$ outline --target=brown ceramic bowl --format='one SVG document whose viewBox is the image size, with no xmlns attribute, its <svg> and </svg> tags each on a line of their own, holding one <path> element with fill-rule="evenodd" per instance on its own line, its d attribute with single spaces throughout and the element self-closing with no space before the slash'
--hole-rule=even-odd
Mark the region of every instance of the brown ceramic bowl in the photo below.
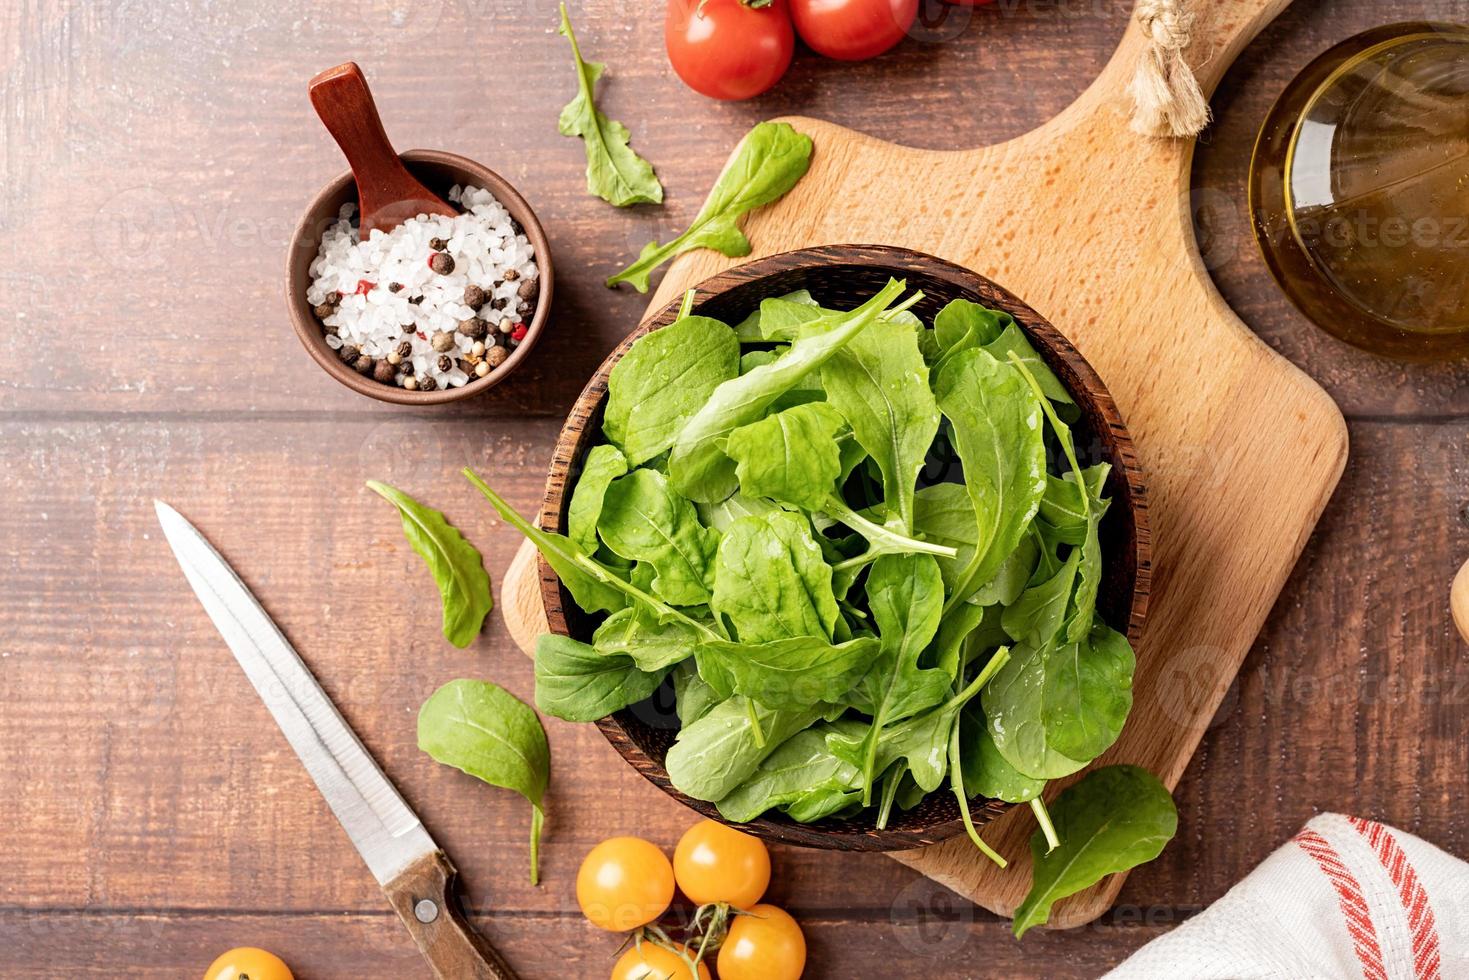
<svg viewBox="0 0 1469 980">
<path fill-rule="evenodd" d="M 328 375 L 354 391 L 384 401 L 408 405 L 437 405 L 481 394 L 505 378 L 527 358 L 544 328 L 553 297 L 553 268 L 547 238 L 533 211 L 513 186 L 489 168 L 464 157 L 442 151 L 412 150 L 400 155 L 408 170 L 431 190 L 443 198 L 454 184 L 467 184 L 489 189 L 523 229 L 535 252 L 540 285 L 535 308 L 529 320 L 526 336 L 506 360 L 488 375 L 459 387 L 426 392 L 412 391 L 363 376 L 341 361 L 326 343 L 321 324 L 306 299 L 310 266 L 317 253 L 323 232 L 336 221 L 341 205 L 358 200 L 356 186 L 350 170 L 340 175 L 315 196 L 297 226 L 287 258 L 287 301 L 294 330 L 309 354 Z"/>
<path fill-rule="evenodd" d="M 924 298 L 913 310 L 927 322 L 952 299 L 963 298 L 1011 313 L 1078 404 L 1082 417 L 1072 428 L 1083 465 L 1107 460 L 1114 466 L 1105 489 L 1113 501 L 1100 528 L 1105 558 L 1097 606 L 1103 619 L 1137 643 L 1147 609 L 1151 572 L 1151 550 L 1144 482 L 1130 436 L 1114 401 L 1091 366 L 1055 328 L 1016 296 L 981 275 L 921 252 L 883 246 L 847 245 L 804 249 L 760 259 L 712 277 L 698 286 L 694 312 L 735 324 L 766 298 L 805 288 L 823 305 L 856 306 L 893 277 L 906 279 L 909 290 L 922 290 Z M 885 830 L 876 830 L 871 817 L 800 824 L 776 813 L 739 827 L 769 840 L 827 849 L 891 851 L 931 844 L 964 832 L 958 806 L 952 794 L 941 789 L 910 811 L 894 811 Z M 570 494 L 586 452 L 598 442 L 609 372 L 635 340 L 677 318 L 677 299 L 644 322 L 608 356 L 575 403 L 556 447 L 539 523 L 547 530 L 564 533 Z M 665 687 L 650 700 L 600 720 L 599 727 L 618 752 L 643 775 L 673 797 L 707 817 L 721 819 L 714 805 L 688 798 L 672 787 L 662 761 L 679 728 Z M 551 631 L 588 641 L 597 621 L 577 607 L 543 559 L 539 560 L 542 596 Z M 999 801 L 975 799 L 971 810 L 976 823 L 988 821 L 1008 807 Z"/>
</svg>

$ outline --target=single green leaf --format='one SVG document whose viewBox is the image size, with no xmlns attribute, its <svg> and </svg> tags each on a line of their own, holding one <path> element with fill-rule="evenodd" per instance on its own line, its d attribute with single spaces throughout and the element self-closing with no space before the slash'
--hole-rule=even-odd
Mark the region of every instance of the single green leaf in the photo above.
<svg viewBox="0 0 1469 980">
<path fill-rule="evenodd" d="M 802 338 L 775 362 L 720 384 L 677 434 L 670 459 L 669 469 L 675 488 L 694 501 L 713 502 L 725 498 L 737 488 L 735 465 L 720 447 L 727 436 L 737 428 L 760 419 L 781 395 L 823 364 L 873 322 L 904 291 L 904 283 L 892 281 L 862 306 L 841 318 L 837 325 L 820 335 Z"/>
<path fill-rule="evenodd" d="M 934 334 L 937 345 L 946 353 L 981 347 L 998 339 L 1005 328 L 1014 321 L 1010 315 L 961 298 L 953 300 L 936 314 L 934 320 Z"/>
<path fill-rule="evenodd" d="M 676 711 L 682 727 L 688 727 L 697 721 L 722 700 L 710 684 L 699 675 L 695 662 L 691 659 L 680 662 L 673 670 Z"/>
<path fill-rule="evenodd" d="M 1014 352 L 1036 379 L 1046 398 L 1063 405 L 1073 405 L 1074 401 L 1065 387 L 1046 363 L 1034 349 L 1020 325 L 1011 321 L 996 339 L 983 345 L 984 349 L 1002 363 L 1007 362 L 1010 353 Z"/>
<path fill-rule="evenodd" d="M 761 308 L 759 306 L 735 326 L 736 333 L 742 343 L 762 343 L 767 342 L 761 322 Z M 816 302 L 809 291 L 805 289 L 799 289 L 776 298 L 782 300 L 816 307 Z"/>
<path fill-rule="evenodd" d="M 559 132 L 565 136 L 582 138 L 587 159 L 586 179 L 588 192 L 618 207 L 642 203 L 662 203 L 663 189 L 650 164 L 629 147 L 630 133 L 622 124 L 605 116 L 596 106 L 594 96 L 595 85 L 605 72 L 605 64 L 584 61 L 570 23 L 566 6 L 561 3 L 559 33 L 568 39 L 571 45 L 578 82 L 578 93 L 561 111 L 558 123 Z"/>
<path fill-rule="evenodd" d="M 987 723 L 976 702 L 970 702 L 960 715 L 961 767 L 965 792 L 970 796 L 980 796 L 1015 803 L 1025 803 L 1038 796 L 1046 784 L 1045 780 L 1028 777 L 1012 767 L 998 751 L 990 734 Z"/>
<path fill-rule="evenodd" d="M 700 635 L 680 621 L 661 622 L 649 610 L 639 607 L 630 607 L 611 614 L 595 631 L 592 645 L 599 654 L 628 657 L 641 671 L 654 672 L 681 662 L 692 656 Z"/>
<path fill-rule="evenodd" d="M 717 803 L 721 816 L 730 821 L 747 822 L 773 808 L 802 804 L 800 820 L 818 819 L 844 807 L 860 794 L 860 773 L 855 767 L 833 755 L 827 745 L 826 734 L 840 728 L 819 724 L 793 735 L 766 758 L 751 776 Z"/>
<path fill-rule="evenodd" d="M 695 799 L 717 802 L 750 777 L 760 764 L 788 738 L 812 725 L 826 710 L 824 706 L 811 704 L 789 709 L 775 709 L 734 696 L 713 706 L 701 716 L 683 726 L 665 758 L 665 767 L 674 788 Z M 754 735 L 752 719 L 759 722 L 763 744 Z"/>
<path fill-rule="evenodd" d="M 623 450 L 632 466 L 640 465 L 670 448 L 684 423 L 704 406 L 718 387 L 739 374 L 739 345 L 732 330 L 722 322 L 703 316 L 687 316 L 639 338 L 610 371 L 603 429 L 609 440 Z"/>
<path fill-rule="evenodd" d="M 743 517 L 757 516 L 762 517 L 783 510 L 778 505 L 764 498 L 748 496 L 742 493 L 737 492 L 723 500 L 715 503 L 697 503 L 696 507 L 701 521 L 705 526 L 722 534 L 726 534 L 733 523 Z"/>
<path fill-rule="evenodd" d="M 616 577 L 609 571 L 588 567 L 582 561 L 596 565 L 565 536 L 546 532 L 528 522 L 474 472 L 466 468 L 461 472 L 488 500 L 503 520 L 512 525 L 534 544 L 582 609 L 589 612 L 619 610 L 628 604 L 627 594 L 615 582 Z"/>
<path fill-rule="evenodd" d="M 418 715 L 417 740 L 419 748 L 435 759 L 495 786 L 516 791 L 533 805 L 530 853 L 530 883 L 539 883 L 539 836 L 544 814 L 542 804 L 550 773 L 549 747 L 542 724 L 533 709 L 499 686 L 487 681 L 460 679 L 443 684 L 423 705 Z"/>
<path fill-rule="evenodd" d="M 586 457 L 568 508 L 568 536 L 575 545 L 587 554 L 594 554 L 598 548 L 597 526 L 602 510 L 606 491 L 611 482 L 627 473 L 628 469 L 626 458 L 615 446 L 603 444 L 593 447 Z"/>
<path fill-rule="evenodd" d="M 1092 503 L 1100 503 L 1104 509 L 1108 503 L 1100 496 L 1111 469 L 1110 464 L 1101 463 L 1081 471 L 1086 485 L 1084 490 L 1078 486 L 1075 474 L 1068 473 L 1061 477 L 1048 475 L 1046 492 L 1041 502 L 1038 517 L 1051 526 L 1058 539 L 1070 544 L 1080 544 L 1085 538 L 1090 517 L 1091 505 L 1082 499 L 1083 493 L 1090 493 Z"/>
<path fill-rule="evenodd" d="M 537 707 L 548 714 L 569 721 L 595 721 L 647 698 L 658 686 L 667 672 L 666 668 L 651 673 L 640 670 L 630 657 L 622 655 L 608 655 L 568 637 L 548 633 L 539 636 L 535 659 L 535 698 Z"/>
<path fill-rule="evenodd" d="M 721 175 L 688 230 L 665 245 L 650 242 L 632 265 L 606 280 L 609 287 L 626 281 L 640 292 L 648 291 L 650 272 L 679 253 L 697 248 L 712 248 L 731 258 L 748 254 L 751 246 L 736 224 L 744 213 L 776 200 L 790 190 L 809 168 L 813 142 L 785 123 L 760 122 L 746 136 Z"/>
<path fill-rule="evenodd" d="M 1135 655 L 1124 635 L 1098 623 L 1080 642 L 1068 643 L 1051 652 L 1046 663 L 1045 690 L 1045 721 L 1050 747 L 1065 756 L 1090 760 L 1102 754 L 1118 737 L 1131 708 Z"/>
<path fill-rule="evenodd" d="M 733 625 L 738 640 L 752 644 L 795 637 L 812 637 L 829 640 L 840 612 L 832 588 L 832 572 L 803 517 L 785 512 L 774 512 L 761 517 L 745 517 L 734 522 L 720 541 L 715 566 L 712 610 Z"/>
<path fill-rule="evenodd" d="M 1177 832 L 1177 811 L 1167 788 L 1146 770 L 1133 766 L 1120 765 L 1097 769 L 1060 794 L 1048 808 L 1062 845 L 1051 851 L 1039 829 L 1033 836 L 1030 845 L 1033 858 L 1032 888 L 1015 912 L 1013 930 L 1017 937 L 1048 920 L 1054 902 L 1090 887 L 1108 875 L 1125 871 L 1155 859 Z"/>
<path fill-rule="evenodd" d="M 942 483 L 919 489 L 915 501 L 915 531 L 923 540 L 955 547 L 956 557 L 938 559 L 946 590 L 953 591 L 974 558 L 978 531 L 973 502 L 963 484 Z M 1034 570 L 1037 559 L 1037 545 L 1027 536 L 1023 536 L 1016 548 L 1001 564 L 992 579 L 971 594 L 967 602 L 983 606 L 995 604 L 1008 605 L 1013 604 L 1024 590 Z"/>
<path fill-rule="evenodd" d="M 1025 642 L 1037 649 L 1050 645 L 1062 629 L 1074 589 L 1081 552 L 1074 548 L 1071 554 L 1058 572 L 1049 578 L 1026 589 L 1015 603 L 1005 609 L 1002 618 L 1002 625 L 1012 639 Z M 1043 569 L 1038 569 L 1036 575 L 1044 574 Z"/>
<path fill-rule="evenodd" d="M 856 439 L 881 470 L 887 523 L 904 534 L 912 533 L 916 482 L 939 426 L 939 410 L 929 384 L 929 373 L 918 347 L 916 330 L 908 324 L 881 321 L 855 337 L 822 367 L 821 380 L 828 404 L 836 408 L 849 423 Z"/>
<path fill-rule="evenodd" d="M 833 491 L 841 471 L 840 449 L 836 434 L 845 424 L 837 410 L 821 401 L 789 408 L 734 430 L 727 438 L 725 452 L 736 464 L 736 473 L 742 493 L 754 497 L 767 497 L 810 511 L 818 510 Z"/>
<path fill-rule="evenodd" d="M 943 584 L 935 558 L 924 555 L 889 555 L 878 558 L 869 571 L 866 589 L 869 603 L 880 637 L 879 655 L 860 682 L 861 708 L 873 717 L 863 747 L 863 803 L 870 802 L 871 786 L 880 770 L 877 766 L 878 745 L 885 727 L 941 703 L 949 692 L 952 676 L 941 670 L 920 668 L 919 657 L 938 631 L 944 597 Z"/>
<path fill-rule="evenodd" d="M 856 682 L 868 669 L 878 650 L 877 639 L 862 636 L 836 645 L 817 637 L 797 636 L 758 643 L 715 640 L 702 642 L 696 654 L 700 671 L 718 691 L 726 687 L 765 706 L 793 708 L 818 702 L 839 702 L 846 698 Z"/>
<path fill-rule="evenodd" d="M 940 408 L 951 422 L 953 443 L 962 463 L 965 484 L 976 513 L 976 551 L 957 579 L 946 603 L 946 613 L 993 579 L 1001 564 L 1013 553 L 1037 511 L 1046 487 L 1045 453 L 1042 432 L 1042 413 L 1039 400 L 1020 373 L 977 349 L 959 354 L 941 371 L 936 388 Z"/>
<path fill-rule="evenodd" d="M 709 602 L 715 556 L 720 535 L 703 527 L 692 504 L 672 491 L 665 477 L 654 471 L 638 469 L 612 482 L 606 492 L 597 532 L 609 548 L 622 557 L 650 564 L 655 572 L 651 591 L 673 605 L 696 605 Z"/>
<path fill-rule="evenodd" d="M 481 555 L 445 518 L 442 513 L 424 505 L 397 489 L 377 481 L 368 481 L 367 486 L 395 506 L 399 512 L 404 534 L 411 546 L 425 561 L 441 595 L 443 635 L 454 645 L 461 648 L 468 646 L 479 633 L 486 617 L 493 607 L 490 579 L 483 566 Z"/>
</svg>

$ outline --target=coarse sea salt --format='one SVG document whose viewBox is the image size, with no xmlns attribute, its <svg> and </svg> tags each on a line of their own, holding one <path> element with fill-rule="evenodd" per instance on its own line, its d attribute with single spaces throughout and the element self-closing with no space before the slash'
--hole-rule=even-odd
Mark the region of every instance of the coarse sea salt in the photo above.
<svg viewBox="0 0 1469 980">
<path fill-rule="evenodd" d="M 475 338 L 457 331 L 462 322 L 483 319 L 486 356 L 498 345 L 511 351 L 517 346 L 516 331 L 532 314 L 538 297 L 536 255 L 526 236 L 518 230 L 504 207 L 487 189 L 455 185 L 447 198 L 464 210 L 455 217 L 419 215 L 387 233 L 377 230 L 360 242 L 354 204 L 343 205 L 337 221 L 324 232 L 318 253 L 311 266 L 307 300 L 313 307 L 331 307 L 322 318 L 326 343 L 335 351 L 352 348 L 372 361 L 358 369 L 370 375 L 407 341 L 410 354 L 395 365 L 390 384 L 408 387 L 456 387 L 476 378 L 472 373 L 482 358 L 473 353 Z M 442 275 L 430 268 L 434 238 L 443 240 L 443 251 L 453 259 L 453 269 Z M 478 285 L 486 299 L 478 312 L 465 303 L 466 289 Z M 447 352 L 434 349 L 433 338 L 440 332 L 449 334 L 454 344 Z M 440 367 L 444 355 L 449 357 L 449 370 Z M 334 292 L 341 297 L 334 305 L 328 301 Z"/>
</svg>

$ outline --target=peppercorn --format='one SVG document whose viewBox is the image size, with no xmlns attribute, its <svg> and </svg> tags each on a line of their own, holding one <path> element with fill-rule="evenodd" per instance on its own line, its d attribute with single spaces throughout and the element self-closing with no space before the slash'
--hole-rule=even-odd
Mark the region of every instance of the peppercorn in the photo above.
<svg viewBox="0 0 1469 980">
<path fill-rule="evenodd" d="M 454 348 L 456 345 L 453 335 L 445 331 L 436 331 L 432 337 L 431 341 L 431 345 L 434 350 L 438 352 L 446 352 Z"/>
<path fill-rule="evenodd" d="M 497 367 L 505 361 L 508 356 L 507 348 L 497 345 L 490 348 L 486 351 L 483 363 L 488 365 L 491 368 Z"/>
<path fill-rule="evenodd" d="M 474 372 L 475 376 L 481 378 L 485 377 L 490 373 L 491 368 L 487 361 L 482 361 L 474 367 Z"/>
<path fill-rule="evenodd" d="M 386 360 L 378 361 L 373 371 L 373 376 L 376 381 L 383 383 L 390 383 L 395 379 L 397 371 L 395 366 Z"/>
<path fill-rule="evenodd" d="M 418 389 L 424 391 L 433 391 L 437 389 L 437 383 L 432 376 L 426 376 L 418 381 Z"/>
<path fill-rule="evenodd" d="M 391 293 L 398 293 L 404 288 L 405 288 L 403 284 L 398 282 L 393 282 L 389 284 L 388 288 Z"/>
<path fill-rule="evenodd" d="M 470 354 L 476 358 L 483 357 L 487 349 L 485 344 L 481 341 L 475 341 L 472 345 Z"/>
<path fill-rule="evenodd" d="M 374 370 L 376 363 L 375 359 L 368 355 L 363 354 L 353 363 L 353 367 L 361 374 L 365 375 L 369 374 Z"/>
<path fill-rule="evenodd" d="M 440 275 L 447 275 L 453 272 L 455 265 L 453 258 L 443 251 L 435 251 L 428 260 L 428 265 L 433 272 Z"/>
<path fill-rule="evenodd" d="M 414 305 L 416 306 L 421 304 L 424 297 L 421 295 L 419 295 L 408 299 L 409 305 Z"/>
<path fill-rule="evenodd" d="M 472 340 L 478 340 L 483 338 L 486 334 L 488 326 L 483 320 L 476 318 L 468 318 L 458 322 L 457 332 Z"/>
<path fill-rule="evenodd" d="M 429 243 L 431 249 L 435 251 L 443 251 L 447 246 L 447 241 L 439 237 L 432 237 Z"/>
<path fill-rule="evenodd" d="M 406 360 L 411 356 L 412 350 L 411 342 L 404 340 L 399 343 L 395 349 L 394 353 L 402 360 Z"/>
<path fill-rule="evenodd" d="M 408 390 L 417 390 L 419 386 L 418 381 L 415 377 L 410 374 L 403 379 L 402 384 L 403 387 Z"/>
<path fill-rule="evenodd" d="M 415 369 L 412 360 L 408 359 L 404 359 L 400 365 L 400 370 L 404 373 L 410 375 L 415 374 Z"/>
<path fill-rule="evenodd" d="M 340 328 L 332 325 L 322 324 L 323 336 L 335 336 L 339 335 Z"/>
<path fill-rule="evenodd" d="M 323 320 L 332 315 L 337 311 L 337 306 L 325 303 L 316 305 L 312 310 L 318 318 Z"/>
<path fill-rule="evenodd" d="M 491 308 L 494 310 L 503 310 L 506 305 L 507 301 L 505 298 L 495 298 L 490 303 Z"/>
<path fill-rule="evenodd" d="M 412 335 L 416 333 L 416 326 L 412 323 L 403 323 L 400 328 L 403 331 L 404 335 Z"/>
<path fill-rule="evenodd" d="M 508 316 L 500 320 L 498 328 L 501 333 L 508 334 L 512 332 L 515 326 L 514 322 Z"/>
<path fill-rule="evenodd" d="M 480 363 L 479 359 L 461 358 L 458 363 L 459 369 L 465 373 L 470 375 L 474 374 L 477 363 Z"/>
<path fill-rule="evenodd" d="M 503 275 L 503 280 L 506 282 L 512 282 L 519 279 L 519 273 L 515 268 L 510 268 L 505 271 Z"/>
<path fill-rule="evenodd" d="M 532 300 L 537 296 L 539 287 L 537 279 L 528 279 L 521 284 L 517 291 L 517 295 L 521 300 L 528 301 Z"/>
<path fill-rule="evenodd" d="M 386 363 L 393 365 L 397 365 L 401 363 L 402 359 L 396 351 L 389 352 L 384 359 Z"/>
<path fill-rule="evenodd" d="M 453 360 L 448 354 L 440 354 L 436 362 L 439 371 L 446 373 L 453 369 Z"/>
<path fill-rule="evenodd" d="M 479 285 L 469 284 L 465 289 L 463 296 L 463 303 L 473 309 L 478 310 L 485 302 L 487 298 L 486 292 Z"/>
<path fill-rule="evenodd" d="M 324 302 L 334 306 L 340 303 L 342 296 L 340 292 L 335 290 L 328 293 L 325 298 Z"/>
<path fill-rule="evenodd" d="M 522 323 L 515 327 L 511 335 L 511 340 L 515 343 L 520 343 L 524 338 L 528 332 L 528 328 L 526 324 Z"/>
<path fill-rule="evenodd" d="M 344 363 L 353 364 L 361 353 L 358 347 L 350 345 L 345 345 L 338 350 L 338 356 Z"/>
</svg>

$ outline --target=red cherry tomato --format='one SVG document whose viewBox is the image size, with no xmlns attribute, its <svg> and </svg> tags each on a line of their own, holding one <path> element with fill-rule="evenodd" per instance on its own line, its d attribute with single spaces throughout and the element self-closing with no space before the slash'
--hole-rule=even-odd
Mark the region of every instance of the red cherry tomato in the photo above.
<svg viewBox="0 0 1469 980">
<path fill-rule="evenodd" d="M 791 15 L 796 31 L 807 45 L 822 55 L 839 60 L 865 60 L 887 51 L 904 37 L 916 18 L 919 0 L 791 0 Z"/>
<path fill-rule="evenodd" d="M 775 0 L 767 7 L 751 7 L 738 0 L 668 0 L 665 22 L 665 42 L 670 62 L 679 77 L 691 88 L 704 95 L 721 100 L 742 100 L 764 93 L 782 77 L 789 66 L 794 48 L 794 34 L 786 0 Z"/>
</svg>

